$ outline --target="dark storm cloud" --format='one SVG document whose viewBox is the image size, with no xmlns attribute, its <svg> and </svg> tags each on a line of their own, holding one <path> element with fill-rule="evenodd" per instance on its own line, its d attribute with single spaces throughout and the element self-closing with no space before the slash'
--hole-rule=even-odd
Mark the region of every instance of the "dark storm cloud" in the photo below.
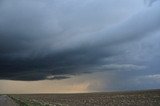
<svg viewBox="0 0 160 106">
<path fill-rule="evenodd" d="M 1 76 L 0 78 L 2 79 L 6 79 L 29 80 L 36 80 L 45 79 L 46 76 L 52 74 L 50 75 L 55 75 L 72 74 L 83 73 L 87 72 L 91 69 L 93 69 L 91 67 L 95 65 L 100 64 L 99 62 L 101 58 L 111 56 L 116 54 L 114 53 L 109 52 L 104 54 L 104 52 L 100 53 L 99 54 L 96 50 L 88 51 L 81 49 L 80 50 L 74 51 L 65 52 L 57 54 L 52 54 L 40 57 L 41 56 L 36 57 L 24 58 L 18 58 L 4 57 L 0 59 L 1 67 Z"/>
<path fill-rule="evenodd" d="M 122 44 L 126 43 L 142 38 L 151 33 L 158 30 L 160 26 L 160 21 L 159 6 L 154 6 L 145 9 L 140 12 L 129 17 L 130 16 L 122 17 L 127 12 L 121 9 L 123 5 L 127 5 L 127 0 L 123 0 L 125 1 L 119 5 L 115 5 L 115 3 L 104 1 L 88 1 L 84 2 L 68 0 L 66 1 L 54 1 L 45 0 L 47 1 L 39 0 L 40 1 L 30 0 L 27 1 L 23 0 L 7 0 L 1 2 L 0 7 L 0 75 L 0 79 L 25 80 L 39 80 L 46 79 L 47 76 L 56 75 L 53 79 L 64 79 L 69 77 L 64 75 L 83 73 L 104 70 L 104 67 L 98 68 L 101 66 L 114 66 L 105 69 L 113 68 L 112 69 L 117 71 L 117 66 L 113 65 L 112 60 L 108 61 L 102 61 L 106 58 L 111 58 L 115 56 L 119 56 L 123 55 L 124 51 L 120 49 L 117 50 L 117 48 L 123 48 Z M 133 69 L 138 66 L 127 63 L 128 61 L 120 60 L 122 66 L 118 65 L 118 69 L 124 66 L 126 69 L 126 65 L 122 64 L 130 64 Z M 116 11 L 113 9 L 109 11 L 108 7 L 109 8 L 114 8 L 111 6 L 106 6 L 103 4 L 111 3 L 115 6 L 120 9 Z M 122 16 L 117 19 L 112 19 L 117 12 L 122 12 Z M 117 20 L 122 20 L 115 23 L 113 23 Z M 126 6 L 127 9 L 131 6 Z M 131 68 L 127 66 L 127 68 Z"/>
</svg>

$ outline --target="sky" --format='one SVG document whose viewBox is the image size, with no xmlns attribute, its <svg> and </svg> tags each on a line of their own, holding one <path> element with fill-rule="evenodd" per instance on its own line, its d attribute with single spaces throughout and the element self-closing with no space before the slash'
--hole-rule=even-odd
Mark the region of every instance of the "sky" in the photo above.
<svg viewBox="0 0 160 106">
<path fill-rule="evenodd" d="M 136 90 L 155 89 L 160 89 L 160 72 L 159 68 L 160 58 L 160 41 L 159 43 L 160 35 L 160 0 L 84 0 L 86 1 L 78 0 L 2 0 L 0 2 L 0 93 L 68 93 L 91 92 Z"/>
</svg>

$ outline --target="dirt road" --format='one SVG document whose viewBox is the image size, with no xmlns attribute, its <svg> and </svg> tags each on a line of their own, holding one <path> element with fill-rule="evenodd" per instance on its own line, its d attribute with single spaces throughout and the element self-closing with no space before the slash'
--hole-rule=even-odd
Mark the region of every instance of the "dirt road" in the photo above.
<svg viewBox="0 0 160 106">
<path fill-rule="evenodd" d="M 1 97 L 0 95 L 0 106 L 20 106 L 18 105 L 10 98 L 6 95 L 2 95 Z"/>
</svg>

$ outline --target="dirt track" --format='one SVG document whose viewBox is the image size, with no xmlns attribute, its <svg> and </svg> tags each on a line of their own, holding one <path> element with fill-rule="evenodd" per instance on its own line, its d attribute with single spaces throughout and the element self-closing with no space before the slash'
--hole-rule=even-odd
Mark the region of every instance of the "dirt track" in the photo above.
<svg viewBox="0 0 160 106">
<path fill-rule="evenodd" d="M 20 106 L 18 105 L 10 98 L 6 95 L 2 95 L 1 97 L 0 95 L 0 106 Z"/>
</svg>

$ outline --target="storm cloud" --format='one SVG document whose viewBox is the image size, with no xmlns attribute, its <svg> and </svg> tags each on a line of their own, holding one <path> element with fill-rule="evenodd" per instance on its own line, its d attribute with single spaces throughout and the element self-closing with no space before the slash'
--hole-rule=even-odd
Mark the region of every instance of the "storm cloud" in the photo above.
<svg viewBox="0 0 160 106">
<path fill-rule="evenodd" d="M 133 76 L 127 79 L 137 76 L 143 76 L 145 72 L 149 74 L 158 74 L 158 65 L 156 65 L 159 61 L 158 54 L 160 51 L 157 49 L 160 47 L 158 42 L 159 36 L 158 37 L 160 26 L 160 16 L 159 12 L 160 8 L 160 4 L 158 0 L 148 2 L 150 7 L 144 6 L 143 1 L 137 0 L 130 1 L 126 0 L 119 1 L 117 0 L 107 0 L 109 1 L 101 0 L 102 1 L 92 0 L 85 1 L 69 0 L 62 1 L 54 0 L 52 1 L 48 0 L 42 1 L 44 0 L 35 1 L 37 0 L 4 0 L 0 2 L 0 75 L 0 79 L 21 80 L 28 80 L 59 79 L 64 79 L 68 78 L 72 75 L 91 73 L 98 71 L 110 71 L 116 75 L 123 76 L 120 81 L 124 81 L 126 76 Z M 150 69 L 154 69 L 151 72 Z"/>
</svg>

